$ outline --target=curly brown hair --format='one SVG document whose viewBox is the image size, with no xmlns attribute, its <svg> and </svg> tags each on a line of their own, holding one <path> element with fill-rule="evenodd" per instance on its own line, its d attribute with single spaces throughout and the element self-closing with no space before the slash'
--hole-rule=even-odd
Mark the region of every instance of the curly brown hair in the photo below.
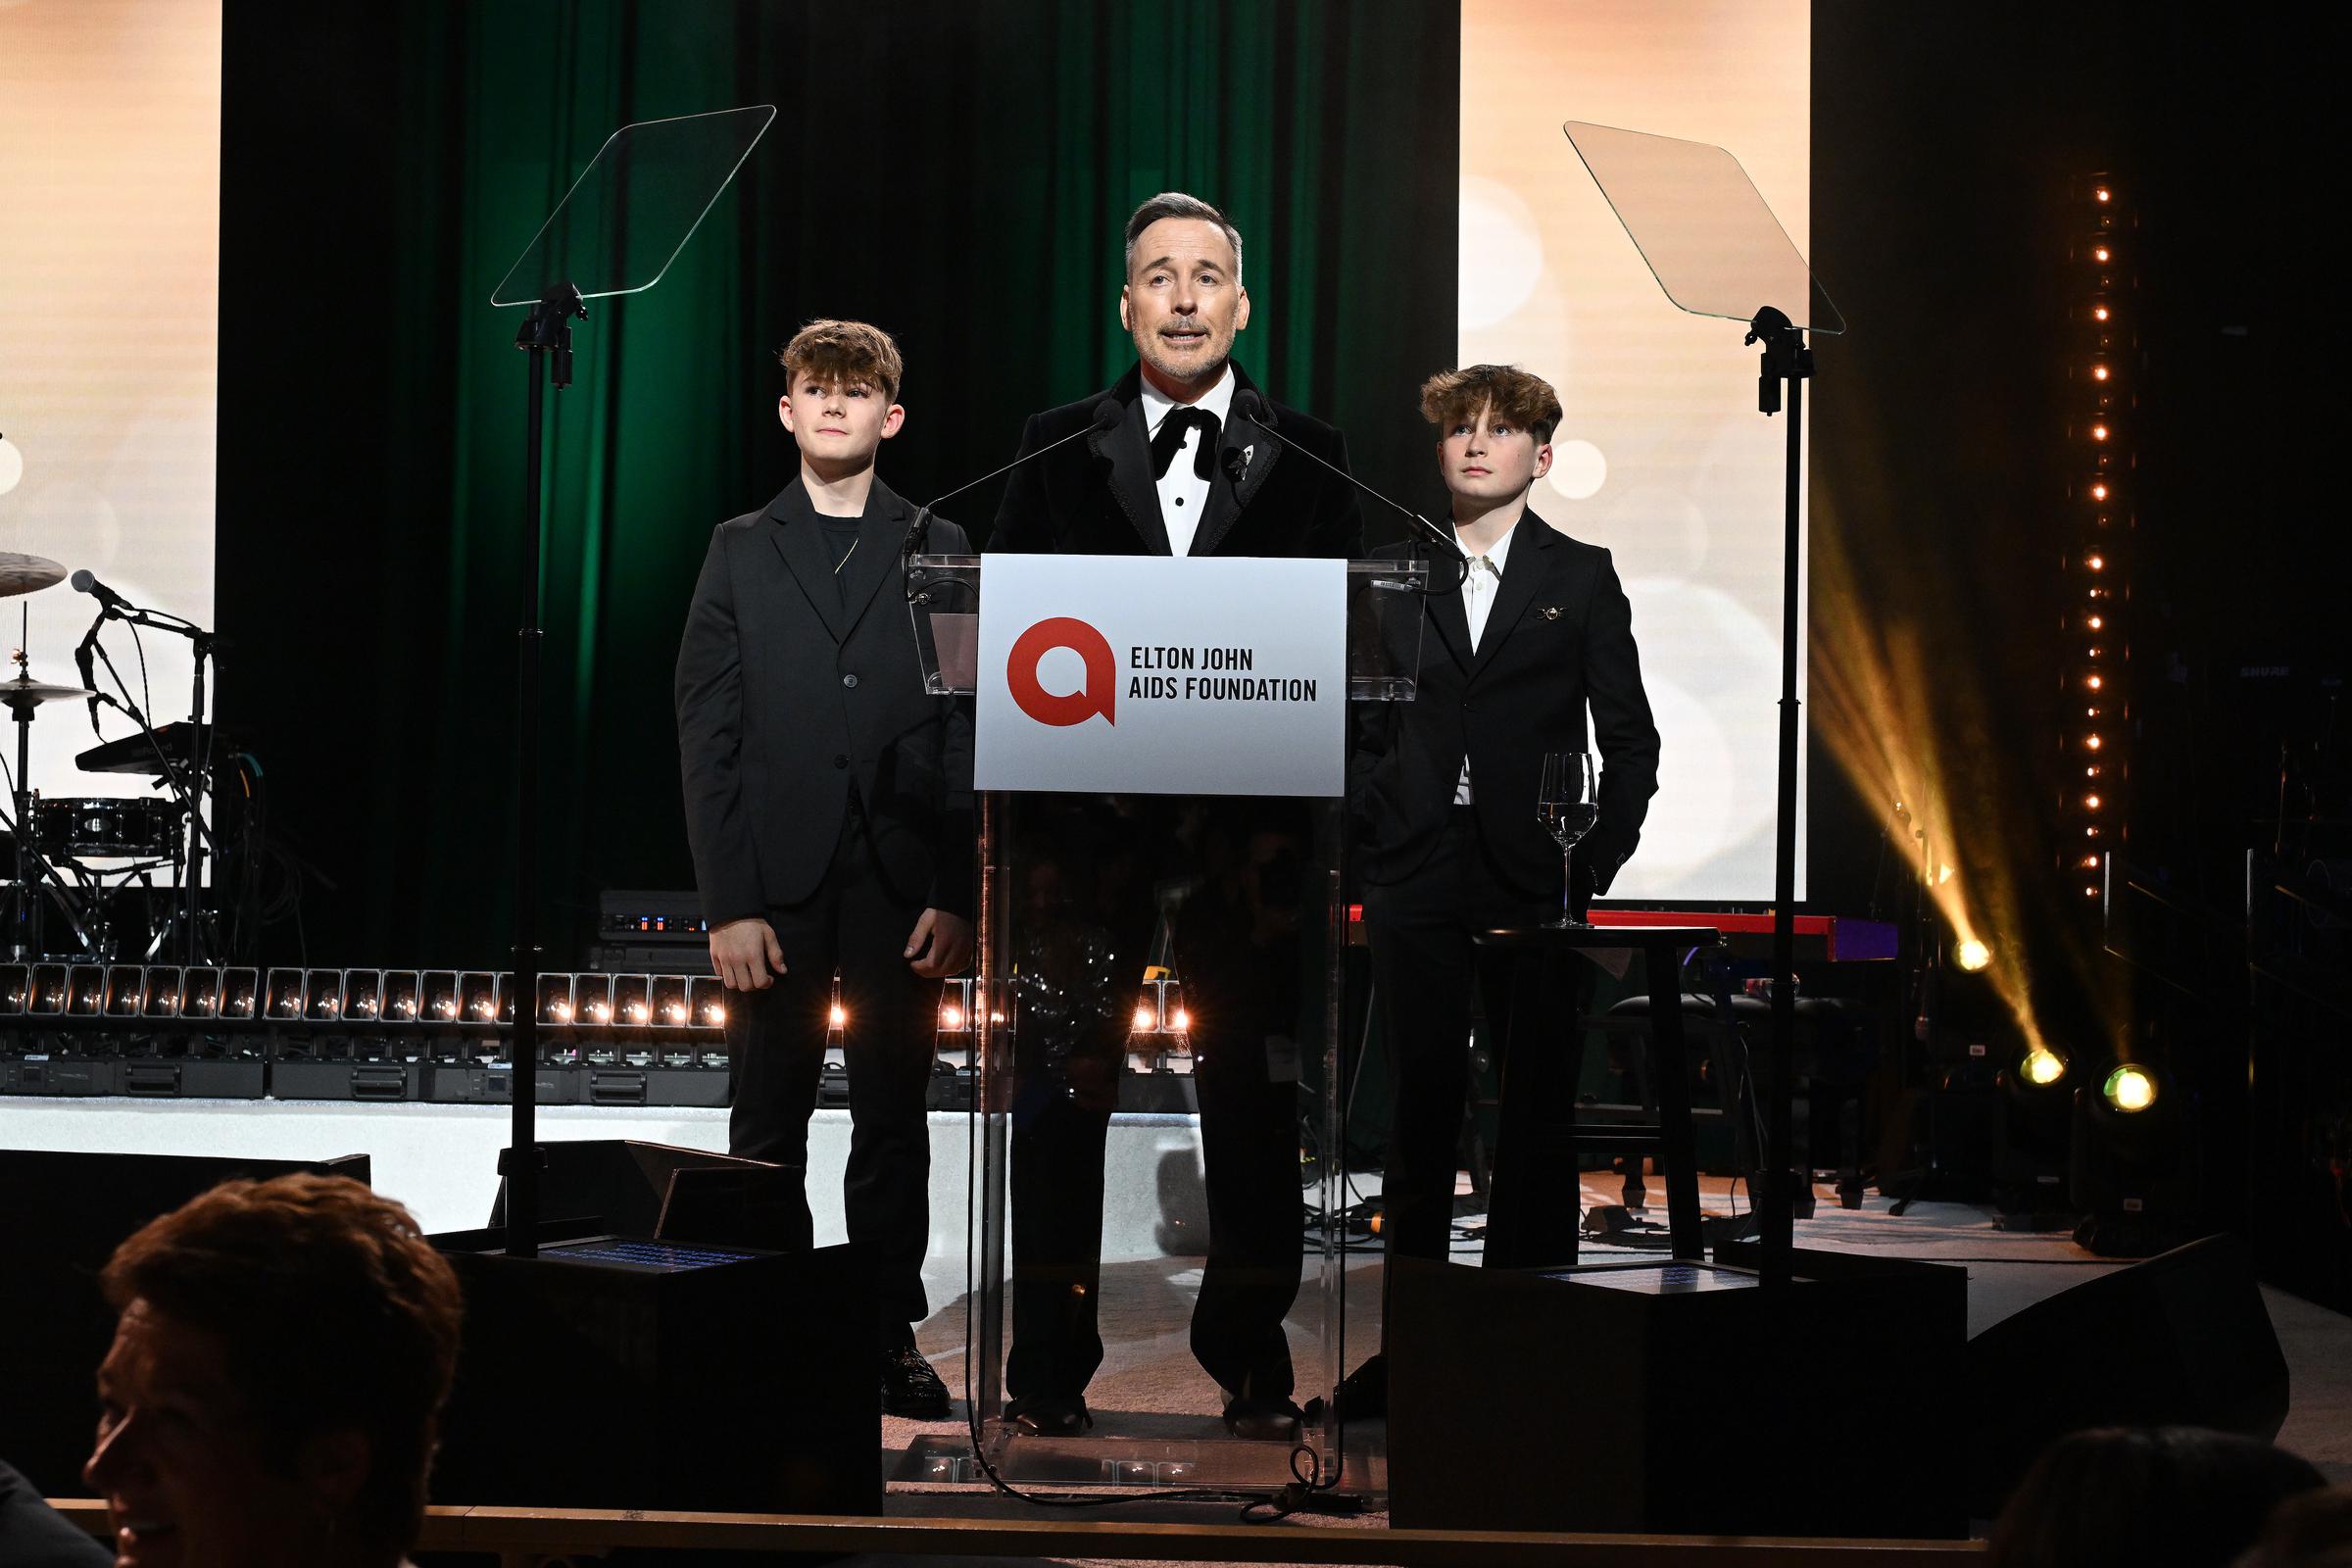
<svg viewBox="0 0 2352 1568">
<path fill-rule="evenodd" d="M 1557 394 L 1546 381 L 1515 367 L 1482 364 L 1439 372 L 1422 384 L 1419 407 L 1423 417 L 1443 431 L 1457 422 L 1474 419 L 1482 410 L 1492 407 L 1496 415 L 1533 433 L 1539 445 L 1549 441 L 1564 415 Z"/>
<path fill-rule="evenodd" d="M 346 1178 L 298 1173 L 264 1181 L 229 1180 L 143 1227 L 118 1247 L 99 1277 L 106 1298 L 119 1312 L 141 1300 L 154 1312 L 218 1337 L 271 1462 L 289 1465 L 303 1443 L 336 1427 L 356 1428 L 368 1439 L 373 1461 L 349 1524 L 366 1540 L 407 1551 L 420 1531 L 438 1421 L 458 1361 L 463 1304 L 458 1280 L 404 1207 Z"/>
<path fill-rule="evenodd" d="M 832 388 L 864 383 L 878 389 L 886 400 L 895 402 L 904 372 L 904 361 L 890 333 L 863 321 L 816 318 L 804 325 L 778 352 L 778 361 L 794 382 L 806 374 Z"/>
</svg>

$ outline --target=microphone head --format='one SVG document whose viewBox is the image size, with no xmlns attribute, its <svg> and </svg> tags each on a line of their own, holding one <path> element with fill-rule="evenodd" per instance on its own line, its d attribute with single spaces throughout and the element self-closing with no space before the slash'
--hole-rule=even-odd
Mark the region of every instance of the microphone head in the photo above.
<svg viewBox="0 0 2352 1568">
<path fill-rule="evenodd" d="M 1099 432 L 1107 433 L 1116 427 L 1124 417 L 1125 408 L 1116 398 L 1105 396 L 1094 406 L 1092 416 L 1093 427 Z"/>
<path fill-rule="evenodd" d="M 74 571 L 69 578 L 70 585 L 75 591 L 85 593 L 92 592 L 95 582 L 94 574 L 87 568 L 80 568 Z"/>
<path fill-rule="evenodd" d="M 1231 411 L 1235 416 L 1248 419 L 1262 428 L 1272 429 L 1275 422 L 1270 407 L 1259 393 L 1252 389 L 1244 388 L 1237 391 L 1231 405 Z"/>
</svg>

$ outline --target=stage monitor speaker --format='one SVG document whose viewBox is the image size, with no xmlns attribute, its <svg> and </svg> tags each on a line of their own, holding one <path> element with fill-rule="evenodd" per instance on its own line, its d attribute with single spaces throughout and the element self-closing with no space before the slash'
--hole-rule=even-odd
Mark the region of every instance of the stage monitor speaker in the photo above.
<svg viewBox="0 0 2352 1568">
<path fill-rule="evenodd" d="M 540 1205 L 543 1222 L 590 1222 L 596 1229 L 622 1236 L 751 1247 L 775 1251 L 804 1251 L 813 1245 L 813 1221 L 806 1200 L 803 1168 L 635 1140 L 587 1140 L 545 1143 Z M 506 1185 L 502 1177 L 489 1222 L 493 1229 L 504 1225 Z"/>
<path fill-rule="evenodd" d="M 1403 1528 L 1934 1539 L 1965 1534 L 1958 1468 L 1963 1396 L 1956 1384 L 1966 1338 L 1966 1272 L 1955 1267 L 1798 1250 L 1789 1286 L 1765 1290 L 1753 1270 L 1755 1248 L 1723 1245 L 1712 1264 L 1664 1258 L 1558 1269 L 1487 1269 L 1394 1258 L 1386 1338 L 1390 1391 L 1389 1458 L 1393 1522 Z"/>
<path fill-rule="evenodd" d="M 464 1284 L 466 1311 L 459 1377 L 432 1484 L 434 1500 L 462 1504 L 840 1514 L 881 1513 L 880 1333 L 866 1275 L 846 1246 L 790 1254 L 715 1245 L 695 1246 L 601 1237 L 544 1242 L 536 1258 L 511 1258 L 498 1251 L 495 1232 L 436 1238 Z"/>
<path fill-rule="evenodd" d="M 78 1472 L 90 1449 L 96 1421 L 94 1376 L 111 1339 L 113 1316 L 98 1290 L 97 1274 L 117 1246 L 143 1225 L 227 1179 L 312 1171 L 370 1182 L 370 1159 L 360 1154 L 317 1161 L 207 1156 L 0 1150 L 0 1268 L 7 1280 L 0 1292 L 0 1346 L 7 1347 L 7 1396 L 0 1399 L 0 1453 L 47 1495 L 77 1495 L 86 1491 Z"/>
<path fill-rule="evenodd" d="M 2240 1238 L 2216 1235 L 2082 1283 L 2025 1308 L 1979 1334 L 1967 1347 L 1967 1385 L 1973 1402 L 1969 1504 L 1975 1517 L 1994 1517 L 2031 1464 L 2051 1443 L 2072 1432 L 2106 1426 L 2191 1425 L 2272 1440 L 2284 1422 L 2289 1394 L 2287 1366 L 2259 1290 L 2251 1250 Z"/>
</svg>

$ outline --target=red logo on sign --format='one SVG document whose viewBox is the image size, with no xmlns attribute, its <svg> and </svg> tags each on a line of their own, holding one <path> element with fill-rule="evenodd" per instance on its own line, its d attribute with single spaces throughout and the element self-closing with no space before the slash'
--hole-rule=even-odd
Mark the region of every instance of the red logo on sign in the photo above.
<svg viewBox="0 0 2352 1568">
<path fill-rule="evenodd" d="M 1028 628 L 1014 643 L 1005 673 L 1010 694 L 1021 710 L 1043 724 L 1059 727 L 1078 725 L 1098 713 L 1113 724 L 1116 673 L 1114 653 L 1099 630 L 1075 617 L 1051 617 Z M 1039 663 L 1048 652 L 1066 647 L 1080 654 L 1087 677 L 1081 691 L 1063 696 L 1045 691 L 1038 678 Z"/>
</svg>

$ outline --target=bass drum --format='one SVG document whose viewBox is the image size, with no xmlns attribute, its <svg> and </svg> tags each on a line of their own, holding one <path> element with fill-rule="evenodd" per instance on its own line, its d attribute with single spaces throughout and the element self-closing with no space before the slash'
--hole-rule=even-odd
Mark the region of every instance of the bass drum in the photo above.
<svg viewBox="0 0 2352 1568">
<path fill-rule="evenodd" d="M 37 843 L 45 856 L 64 858 L 123 858 L 176 860 L 180 851 L 180 808 L 174 799 L 128 798 L 42 799 L 33 804 Z"/>
</svg>

